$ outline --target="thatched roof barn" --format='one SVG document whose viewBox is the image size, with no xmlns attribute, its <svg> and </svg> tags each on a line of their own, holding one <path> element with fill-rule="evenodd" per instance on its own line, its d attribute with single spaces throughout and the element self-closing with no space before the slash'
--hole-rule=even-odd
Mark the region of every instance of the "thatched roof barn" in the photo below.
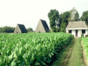
<svg viewBox="0 0 88 66">
<path fill-rule="evenodd" d="M 75 36 L 73 37 L 81 37 L 82 34 L 86 35 L 87 33 L 88 35 L 88 28 L 85 22 L 86 21 L 78 21 L 76 22 L 69 22 L 69 23 L 66 28 L 66 33 L 71 33 L 71 34 Z"/>
<path fill-rule="evenodd" d="M 45 20 L 40 19 L 36 29 L 35 32 L 40 32 L 38 33 L 42 32 L 40 33 L 45 32 L 49 32 L 49 28 Z"/>
<path fill-rule="evenodd" d="M 17 24 L 16 29 L 15 27 L 14 33 L 27 33 L 27 31 L 24 25 L 22 24 Z"/>
<path fill-rule="evenodd" d="M 86 24 L 85 25 L 85 21 L 79 21 L 75 22 L 69 22 L 68 27 L 67 25 L 66 29 L 87 29 L 88 28 Z"/>
</svg>

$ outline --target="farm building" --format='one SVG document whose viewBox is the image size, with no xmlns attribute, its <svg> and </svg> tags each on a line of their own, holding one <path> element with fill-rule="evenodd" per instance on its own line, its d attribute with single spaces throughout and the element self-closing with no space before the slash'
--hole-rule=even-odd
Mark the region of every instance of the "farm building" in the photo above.
<svg viewBox="0 0 88 66">
<path fill-rule="evenodd" d="M 39 32 L 43 33 L 42 32 L 46 33 L 44 32 L 49 32 L 49 28 L 45 20 L 40 19 L 36 29 L 35 32 L 41 33 Z"/>
<path fill-rule="evenodd" d="M 15 27 L 14 33 L 27 33 L 27 31 L 24 25 L 22 24 L 17 24 L 16 29 Z"/>
<path fill-rule="evenodd" d="M 86 24 L 85 25 L 85 21 L 78 21 L 76 22 L 69 22 L 69 23 L 66 28 L 66 33 L 71 33 L 71 34 L 75 36 L 73 37 L 81 37 L 82 33 L 84 36 L 88 34 L 88 28 Z"/>
</svg>

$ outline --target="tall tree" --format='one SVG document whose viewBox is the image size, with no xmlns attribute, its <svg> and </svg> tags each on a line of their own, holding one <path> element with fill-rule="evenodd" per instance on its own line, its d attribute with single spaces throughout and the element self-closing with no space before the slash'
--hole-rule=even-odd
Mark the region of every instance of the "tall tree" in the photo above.
<svg viewBox="0 0 88 66">
<path fill-rule="evenodd" d="M 88 11 L 84 11 L 81 17 L 81 20 L 86 22 L 87 26 L 88 24 Z"/>
<path fill-rule="evenodd" d="M 75 21 L 79 21 L 79 13 L 77 12 L 76 11 L 74 19 Z"/>
<path fill-rule="evenodd" d="M 74 21 L 78 21 L 79 19 L 79 14 L 77 10 L 75 8 L 74 6 L 72 10 L 70 10 L 70 14 L 69 21 L 72 21 L 70 22 Z"/>
<path fill-rule="evenodd" d="M 53 32 L 56 32 L 56 27 L 55 20 L 58 20 L 59 16 L 59 12 L 55 9 L 53 10 L 51 9 L 49 13 L 48 12 L 48 16 L 50 21 L 50 26 Z"/>
<path fill-rule="evenodd" d="M 68 23 L 68 20 L 70 16 L 70 12 L 68 11 L 67 11 L 62 14 L 60 14 L 60 30 L 61 32 L 65 32 L 65 29 Z"/>
</svg>

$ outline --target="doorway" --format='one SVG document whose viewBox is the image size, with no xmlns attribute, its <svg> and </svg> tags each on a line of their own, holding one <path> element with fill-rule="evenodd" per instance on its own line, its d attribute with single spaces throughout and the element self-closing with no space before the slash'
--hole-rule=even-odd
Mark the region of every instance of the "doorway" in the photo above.
<svg viewBox="0 0 88 66">
<path fill-rule="evenodd" d="M 76 30 L 76 37 L 78 37 L 78 30 Z"/>
</svg>

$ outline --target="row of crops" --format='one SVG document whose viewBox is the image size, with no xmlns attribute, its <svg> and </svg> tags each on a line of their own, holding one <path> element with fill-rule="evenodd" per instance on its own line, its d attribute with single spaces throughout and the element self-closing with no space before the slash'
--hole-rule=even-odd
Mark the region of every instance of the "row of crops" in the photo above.
<svg viewBox="0 0 88 66">
<path fill-rule="evenodd" d="M 83 49 L 86 57 L 87 63 L 88 65 L 88 37 L 83 37 L 82 39 Z"/>
<path fill-rule="evenodd" d="M 72 39 L 72 35 L 71 34 L 61 33 L 28 33 L 26 34 L 0 34 L 0 66 L 25 66 L 23 65 L 28 66 L 40 66 L 49 64 L 52 60 L 53 57 L 64 48 L 68 45 L 69 45 Z"/>
</svg>

